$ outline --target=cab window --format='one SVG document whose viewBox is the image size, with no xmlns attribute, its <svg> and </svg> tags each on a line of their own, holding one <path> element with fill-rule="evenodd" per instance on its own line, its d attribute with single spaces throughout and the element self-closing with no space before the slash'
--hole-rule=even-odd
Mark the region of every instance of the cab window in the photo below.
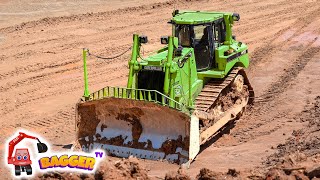
<svg viewBox="0 0 320 180">
<path fill-rule="evenodd" d="M 209 41 L 208 40 L 208 27 L 204 25 L 197 25 L 199 26 L 194 26 L 194 46 L 197 46 L 199 44 L 204 45 L 208 45 Z"/>
<path fill-rule="evenodd" d="M 177 26 L 176 32 L 177 30 L 177 36 L 179 40 L 179 44 L 182 46 L 186 47 L 190 47 L 191 46 L 190 31 L 190 27 L 186 25 L 179 25 L 181 26 Z"/>
</svg>

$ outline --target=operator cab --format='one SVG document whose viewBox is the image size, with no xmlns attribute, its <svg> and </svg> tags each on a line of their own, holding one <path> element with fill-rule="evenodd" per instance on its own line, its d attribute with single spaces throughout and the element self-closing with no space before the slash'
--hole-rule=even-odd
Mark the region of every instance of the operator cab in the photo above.
<svg viewBox="0 0 320 180">
<path fill-rule="evenodd" d="M 212 23 L 213 24 L 191 25 L 186 25 L 180 24 L 175 26 L 175 35 L 179 40 L 179 44 L 183 47 L 190 47 L 194 48 L 195 57 L 196 61 L 197 69 L 198 71 L 202 71 L 210 69 L 216 66 L 214 61 L 215 57 L 214 49 L 220 45 L 224 40 L 224 28 L 218 28 L 218 26 Z M 219 26 L 223 27 L 222 22 Z"/>
<path fill-rule="evenodd" d="M 215 56 L 215 49 L 222 45 L 226 38 L 226 28 L 223 16 L 223 13 L 214 13 L 188 12 L 184 12 L 180 13 L 177 11 L 172 20 L 173 28 L 174 36 L 179 38 L 179 44 L 183 47 L 190 47 L 194 49 L 195 57 L 196 61 L 197 71 L 205 71 L 216 67 Z"/>
</svg>

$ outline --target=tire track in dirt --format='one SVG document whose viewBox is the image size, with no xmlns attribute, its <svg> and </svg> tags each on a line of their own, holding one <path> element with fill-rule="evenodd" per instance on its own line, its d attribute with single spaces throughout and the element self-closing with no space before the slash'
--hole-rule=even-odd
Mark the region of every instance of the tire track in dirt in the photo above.
<svg viewBox="0 0 320 180">
<path fill-rule="evenodd" d="M 53 26 L 54 26 L 60 23 L 72 22 L 88 20 L 102 20 L 106 18 L 111 15 L 120 15 L 124 13 L 131 12 L 143 12 L 148 10 L 152 10 L 156 8 L 168 7 L 172 7 L 174 3 L 181 3 L 194 1 L 196 0 L 179 0 L 177 1 L 171 0 L 163 2 L 159 3 L 155 3 L 151 5 L 145 5 L 133 7 L 128 7 L 121 9 L 112 10 L 112 11 L 93 13 L 89 13 L 77 15 L 65 16 L 49 18 L 44 18 L 40 20 L 36 21 L 25 22 L 15 26 L 12 26 L 0 29 L 1 34 L 2 33 L 10 33 L 16 31 L 23 30 L 21 29 L 33 28 L 40 25 Z"/>
<path fill-rule="evenodd" d="M 256 50 L 252 56 L 253 60 L 256 56 L 261 58 L 256 61 L 253 61 L 253 68 L 258 65 L 254 63 L 262 63 L 262 60 L 269 60 L 272 55 L 273 57 L 277 52 L 275 51 L 288 46 L 293 43 L 293 39 L 304 33 L 304 29 L 313 22 L 313 18 L 315 18 L 315 13 L 320 11 L 320 8 L 317 7 L 316 9 L 310 12 L 305 16 L 298 18 L 295 22 L 278 32 L 265 48 Z M 268 96 L 268 94 L 276 94 L 275 90 L 277 89 L 281 91 L 278 94 L 284 91 L 285 84 L 293 80 L 305 66 L 309 61 L 318 51 L 318 47 L 311 47 L 318 39 L 316 38 L 310 42 L 306 47 L 300 46 L 300 54 L 295 52 L 298 56 L 293 62 L 293 66 L 286 70 L 286 74 L 281 77 L 278 81 L 270 85 L 270 87 L 265 94 L 261 96 Z M 282 35 L 292 29 L 293 26 L 296 30 L 291 36 L 284 41 L 276 42 Z M 316 17 L 320 17 L 318 14 Z"/>
<path fill-rule="evenodd" d="M 0 115 L 5 115 L 10 111 L 14 111 L 19 108 L 23 106 L 25 106 L 32 103 L 37 103 L 35 102 L 40 101 L 45 98 L 50 97 L 62 95 L 74 92 L 76 90 L 82 89 L 82 80 L 78 79 L 73 81 L 74 82 L 70 81 L 68 82 L 71 83 L 75 84 L 72 88 L 64 89 L 64 91 L 58 92 L 55 91 L 57 90 L 51 91 L 46 91 L 43 93 L 37 93 L 37 91 L 43 91 L 38 89 L 37 88 L 26 92 L 20 95 L 19 98 L 23 100 L 17 100 L 17 101 L 14 106 L 14 107 L 8 109 L 8 108 L 5 104 L 0 110 Z M 92 81 L 92 84 L 99 84 L 103 82 L 104 82 L 112 81 L 117 79 L 126 77 L 126 75 L 121 75 L 123 76 L 118 76 L 113 78 L 109 78 L 108 81 L 104 79 Z M 61 83 L 57 84 L 54 84 L 54 86 L 63 86 L 64 84 L 65 83 Z M 33 94 L 38 94 L 36 95 Z"/>
<path fill-rule="evenodd" d="M 15 73 L 10 73 L 10 75 L 15 76 L 19 75 L 20 74 L 24 74 L 36 72 L 40 72 L 46 69 L 51 69 L 55 68 L 55 69 L 59 68 L 59 70 L 56 70 L 51 72 L 38 75 L 30 77 L 26 79 L 21 80 L 14 83 L 10 83 L 3 85 L 5 86 L 0 86 L 0 90 L 3 92 L 5 92 L 13 88 L 17 88 L 24 85 L 32 83 L 36 83 L 40 81 L 44 81 L 46 77 L 46 79 L 50 78 L 50 76 L 57 74 L 61 74 L 65 72 L 67 72 L 79 70 L 83 68 L 82 65 L 78 65 L 74 67 L 70 68 L 63 68 L 63 66 L 66 66 L 72 64 L 79 64 L 79 61 L 81 62 L 81 60 L 72 60 L 72 61 L 62 63 L 49 66 L 42 66 L 44 67 L 38 66 L 34 66 L 38 68 L 36 69 L 30 70 L 26 70 L 23 72 L 15 71 Z M 108 68 L 109 72 L 115 72 L 119 70 L 121 68 L 120 67 L 116 69 L 110 68 Z M 90 74 L 94 76 L 96 74 L 94 73 Z M 89 67 L 90 69 L 90 64 Z"/>
<path fill-rule="evenodd" d="M 65 66 L 74 65 L 79 64 L 76 70 L 80 69 L 82 66 L 81 62 L 82 62 L 81 58 L 78 58 L 74 56 L 74 57 L 67 58 L 68 61 L 58 62 L 54 61 L 54 62 L 43 63 L 39 63 L 33 64 L 26 66 L 22 65 L 19 67 L 15 67 L 15 70 L 0 74 L 0 80 L 3 80 L 7 78 L 24 74 L 35 73 L 43 71 L 47 69 L 59 68 Z M 105 49 L 110 52 L 118 51 L 122 51 L 122 47 L 112 47 L 114 48 Z M 55 52 L 61 52 L 61 50 L 51 50 L 46 52 L 56 54 Z M 26 51 L 30 54 L 37 55 L 36 51 Z M 128 47 L 131 45 L 127 44 L 124 46 Z M 43 52 L 38 52 L 38 54 L 43 54 Z M 65 71 L 68 71 L 72 69 L 70 69 L 65 69 Z M 50 73 L 49 72 L 48 74 L 44 76 L 50 75 Z M 56 73 L 62 73 L 57 71 Z M 20 54 L 25 54 L 23 53 L 17 53 Z M 100 65 L 96 65 L 94 66 L 98 66 Z M 30 56 L 29 55 L 25 55 L 28 56 Z M 72 59 L 70 60 L 68 60 L 68 59 Z M 14 57 L 16 56 L 15 54 Z M 1 89 L 4 90 L 6 89 Z"/>
<path fill-rule="evenodd" d="M 320 47 L 310 47 L 300 56 L 297 59 L 290 69 L 286 71 L 285 75 L 282 76 L 277 82 L 273 83 L 265 95 L 264 93 L 262 102 L 256 102 L 253 108 L 249 110 L 242 119 L 246 119 L 247 127 L 249 128 L 240 129 L 231 134 L 238 138 L 239 142 L 245 142 L 253 140 L 261 136 L 268 135 L 272 133 L 281 128 L 284 124 L 275 126 L 271 129 L 265 130 L 259 130 L 259 128 L 280 118 L 286 117 L 288 115 L 285 113 L 278 113 L 274 117 L 269 116 L 268 118 L 262 117 L 275 110 L 273 107 L 282 102 L 276 99 L 289 88 L 290 88 L 290 84 L 294 81 L 297 76 L 303 69 L 312 58 L 320 52 Z"/>
<path fill-rule="evenodd" d="M 320 9 L 320 8 L 316 7 L 316 9 L 312 11 L 305 16 L 300 16 L 296 21 L 289 25 L 285 28 L 282 29 L 272 36 L 272 39 L 263 44 L 264 45 L 260 47 L 255 50 L 251 55 L 251 64 L 253 68 L 250 68 L 251 70 L 260 63 L 264 60 L 265 61 L 267 60 L 277 52 L 277 50 L 285 44 L 288 44 L 293 38 L 297 36 L 303 32 L 303 28 L 313 22 L 313 19 L 316 13 L 317 15 Z M 279 39 L 280 36 L 292 29 L 294 30 L 296 29 L 292 35 L 283 42 L 281 43 L 274 43 L 275 41 Z M 309 5 L 308 7 L 312 6 L 313 5 Z"/>
<path fill-rule="evenodd" d="M 245 122 L 250 124 L 248 128 L 239 129 L 232 134 L 237 138 L 238 138 L 239 142 L 244 142 L 255 139 L 260 136 L 262 136 L 270 134 L 282 127 L 284 125 L 277 125 L 272 129 L 268 129 L 267 131 L 259 130 L 259 128 L 279 118 L 287 116 L 285 113 L 280 113 L 273 117 L 263 118 L 263 116 L 268 114 L 275 110 L 271 107 L 274 107 L 281 102 L 278 101 L 279 96 L 289 89 L 291 84 L 308 63 L 311 60 L 320 53 L 320 46 L 313 46 L 317 40 L 317 37 L 308 44 L 306 47 L 300 46 L 301 49 L 293 53 L 297 54 L 297 56 L 294 60 L 289 59 L 292 63 L 285 71 L 283 75 L 280 76 L 278 80 L 271 84 L 267 90 L 259 96 L 255 106 L 241 119 L 249 119 Z M 314 17 L 314 13 L 320 10 L 320 8 L 316 8 L 305 16 L 298 19 L 297 20 L 294 27 L 298 29 L 292 36 L 285 41 L 280 43 L 276 42 L 279 38 L 282 35 L 289 30 L 290 30 L 290 26 L 278 32 L 275 37 L 271 41 L 270 46 L 266 47 L 268 50 L 272 45 L 271 51 L 276 53 L 277 47 L 279 50 L 280 44 L 282 45 L 281 49 L 290 49 L 290 44 L 294 43 L 294 38 L 304 33 L 304 28 L 306 28 L 312 21 L 311 17 Z M 257 61 L 254 65 L 256 66 L 264 60 L 270 59 L 273 54 L 269 55 L 261 56 L 261 61 Z M 263 53 L 264 50 L 258 49 L 256 53 Z"/>
<path fill-rule="evenodd" d="M 268 88 L 267 93 L 259 97 L 263 97 L 263 102 L 272 101 L 276 99 L 278 94 L 282 93 L 290 87 L 290 84 L 305 67 L 310 60 L 316 55 L 320 52 L 320 47 L 311 47 L 312 45 L 316 40 L 316 38 L 314 41 L 310 43 L 309 48 L 306 49 L 295 61 L 293 65 L 288 69 L 286 69 L 286 73 L 282 76 L 280 78 L 277 82 L 273 83 L 269 89 Z"/>
</svg>

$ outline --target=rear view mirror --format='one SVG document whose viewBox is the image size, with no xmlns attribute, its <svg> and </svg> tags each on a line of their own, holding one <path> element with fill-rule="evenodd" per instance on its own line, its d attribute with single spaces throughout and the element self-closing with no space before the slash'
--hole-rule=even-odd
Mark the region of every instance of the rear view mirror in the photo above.
<svg viewBox="0 0 320 180">
<path fill-rule="evenodd" d="M 161 44 L 168 44 L 168 36 L 161 36 Z"/>
<path fill-rule="evenodd" d="M 240 19 L 240 15 L 237 13 L 233 13 L 233 15 L 232 16 L 234 21 L 239 21 Z"/>
</svg>

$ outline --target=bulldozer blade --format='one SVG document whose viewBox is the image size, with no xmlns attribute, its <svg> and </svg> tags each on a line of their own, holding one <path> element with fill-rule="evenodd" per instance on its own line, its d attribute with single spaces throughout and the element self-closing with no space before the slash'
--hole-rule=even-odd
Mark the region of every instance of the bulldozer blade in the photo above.
<svg viewBox="0 0 320 180">
<path fill-rule="evenodd" d="M 157 160 L 164 159 L 171 162 L 182 164 L 194 158 L 199 151 L 199 119 L 194 116 L 191 117 L 183 112 L 151 102 L 116 98 L 109 98 L 98 100 L 78 103 L 77 108 L 78 113 L 77 122 L 78 132 L 77 132 L 79 144 L 81 145 L 82 150 L 88 152 L 94 149 L 105 149 L 111 155 L 121 157 L 128 157 L 131 155 L 139 158 L 146 159 Z"/>
</svg>

